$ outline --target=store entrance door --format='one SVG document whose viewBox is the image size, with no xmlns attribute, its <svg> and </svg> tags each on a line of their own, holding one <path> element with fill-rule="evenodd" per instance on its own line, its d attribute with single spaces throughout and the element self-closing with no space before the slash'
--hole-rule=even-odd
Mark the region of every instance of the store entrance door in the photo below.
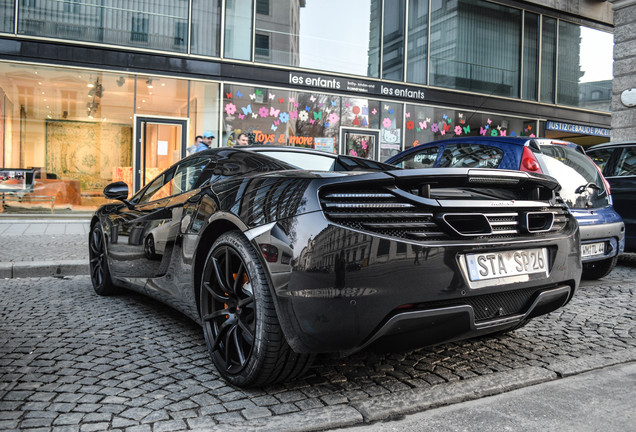
<svg viewBox="0 0 636 432">
<path fill-rule="evenodd" d="M 379 131 L 364 129 L 341 128 L 341 139 L 342 147 L 340 153 L 352 156 L 356 156 L 368 159 L 377 160 L 379 153 Z"/>
<path fill-rule="evenodd" d="M 147 117 L 136 117 L 135 129 L 134 180 L 133 188 L 135 192 L 142 188 L 160 173 L 185 156 L 185 149 L 187 141 L 187 133 L 188 119 Z"/>
</svg>

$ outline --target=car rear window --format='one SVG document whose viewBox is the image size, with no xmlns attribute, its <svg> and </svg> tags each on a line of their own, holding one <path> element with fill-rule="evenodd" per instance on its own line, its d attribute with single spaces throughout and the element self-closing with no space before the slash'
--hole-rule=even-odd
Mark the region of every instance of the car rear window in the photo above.
<svg viewBox="0 0 636 432">
<path fill-rule="evenodd" d="M 477 167 L 488 168 L 495 168 L 499 166 L 504 154 L 503 150 L 499 148 L 481 144 L 457 143 L 447 145 L 441 157 L 439 167 L 446 167 L 473 168 Z"/>
<path fill-rule="evenodd" d="M 592 159 L 599 167 L 603 172 L 611 156 L 614 150 L 615 149 L 609 148 L 601 148 L 597 149 L 589 150 L 588 154 Z"/>
<path fill-rule="evenodd" d="M 534 151 L 543 172 L 557 179 L 562 187 L 560 194 L 570 208 L 579 209 L 599 208 L 609 205 L 608 196 L 601 176 L 594 164 L 585 154 L 578 152 L 575 148 L 562 145 L 540 145 L 540 152 Z"/>
<path fill-rule="evenodd" d="M 622 151 L 621 155 L 618 161 L 616 168 L 616 176 L 629 176 L 636 175 L 636 147 L 625 147 Z"/>
</svg>

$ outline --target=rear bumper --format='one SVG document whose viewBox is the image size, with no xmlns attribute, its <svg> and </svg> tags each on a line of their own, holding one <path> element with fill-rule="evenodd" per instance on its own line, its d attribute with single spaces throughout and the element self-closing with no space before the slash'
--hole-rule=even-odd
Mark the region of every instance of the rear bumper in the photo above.
<svg viewBox="0 0 636 432">
<path fill-rule="evenodd" d="M 605 242 L 605 252 L 603 255 L 588 257 L 582 257 L 582 262 L 588 262 L 602 260 L 612 258 L 625 250 L 625 226 L 623 222 L 616 222 L 612 223 L 587 225 L 580 225 L 581 245 L 587 244 Z"/>
<path fill-rule="evenodd" d="M 513 328 L 533 317 L 553 311 L 568 302 L 577 288 L 581 274 L 580 241 L 577 223 L 572 223 L 557 235 L 511 240 L 469 240 L 442 242 L 417 243 L 387 238 L 360 232 L 329 223 L 318 214 L 296 217 L 291 226 L 311 227 L 312 235 L 296 232 L 289 249 L 292 256 L 290 265 L 268 264 L 279 319 L 289 345 L 297 352 L 336 352 L 348 354 L 373 345 L 388 350 L 403 350 L 488 334 Z M 549 258 L 549 272 L 547 276 L 530 275 L 525 279 L 492 281 L 492 285 L 472 286 L 461 266 L 461 255 L 469 253 L 518 250 L 547 247 Z M 252 239 L 256 244 L 277 242 L 273 230 Z M 344 255 L 347 265 L 336 266 L 333 259 Z"/>
</svg>

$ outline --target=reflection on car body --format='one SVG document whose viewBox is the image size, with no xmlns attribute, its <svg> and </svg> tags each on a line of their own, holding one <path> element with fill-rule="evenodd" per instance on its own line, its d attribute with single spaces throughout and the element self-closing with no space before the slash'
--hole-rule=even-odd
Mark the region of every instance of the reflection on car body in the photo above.
<svg viewBox="0 0 636 432">
<path fill-rule="evenodd" d="M 293 379 L 305 373 L 316 353 L 331 352 L 346 355 L 363 349 L 404 350 L 514 329 L 541 315 L 565 305 L 575 293 L 581 272 L 578 225 L 557 193 L 558 183 L 550 177 L 532 173 L 471 169 L 400 170 L 388 165 L 301 149 L 241 148 L 206 149 L 175 164 L 129 199 L 125 183 L 107 185 L 105 195 L 122 203 L 104 205 L 93 215 L 89 240 L 91 277 L 96 293 L 110 295 L 125 286 L 171 305 L 201 324 L 210 355 L 220 374 L 235 386 L 256 386 Z M 492 255 L 497 272 L 473 278 L 471 260 L 490 262 Z M 310 170 L 312 158 L 328 170 Z"/>
</svg>

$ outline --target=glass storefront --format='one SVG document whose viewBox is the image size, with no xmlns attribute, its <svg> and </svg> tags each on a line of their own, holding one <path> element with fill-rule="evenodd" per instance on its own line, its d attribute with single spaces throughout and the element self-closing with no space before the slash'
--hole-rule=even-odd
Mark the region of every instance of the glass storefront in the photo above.
<svg viewBox="0 0 636 432">
<path fill-rule="evenodd" d="M 131 191 L 142 185 L 143 181 L 135 183 L 133 173 L 134 167 L 154 175 L 183 156 L 187 146 L 194 142 L 194 136 L 206 130 L 217 131 L 219 84 L 198 82 L 191 83 L 198 93 L 190 98 L 190 81 L 170 78 L 84 70 L 1 63 L 0 68 L 0 142 L 2 153 L 1 168 L 23 169 L 32 174 L 32 184 L 27 186 L 28 198 L 22 202 L 14 200 L 4 202 L 5 210 L 14 206 L 23 208 L 53 205 L 57 211 L 76 210 L 91 210 L 105 201 L 101 191 L 109 182 L 121 180 L 128 183 Z M 186 129 L 182 139 L 169 124 L 183 125 Z M 142 118 L 150 119 L 145 128 L 137 127 L 134 120 Z M 154 143 L 136 149 L 133 142 Z"/>
</svg>

